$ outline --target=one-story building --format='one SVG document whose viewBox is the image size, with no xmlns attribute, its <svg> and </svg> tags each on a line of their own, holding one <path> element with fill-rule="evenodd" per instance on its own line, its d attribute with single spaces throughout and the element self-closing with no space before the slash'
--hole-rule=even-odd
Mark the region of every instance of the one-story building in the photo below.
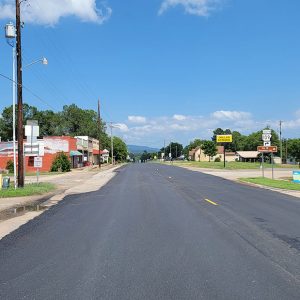
<svg viewBox="0 0 300 300">
<path fill-rule="evenodd" d="M 222 162 L 224 159 L 224 146 L 217 146 L 217 153 L 215 156 L 211 157 L 210 157 L 207 155 L 205 155 L 203 149 L 199 146 L 189 151 L 189 159 L 193 161 L 203 162 L 214 161 L 219 158 Z M 226 152 L 225 160 L 228 162 L 231 162 L 236 160 L 236 154 L 233 152 Z"/>
<path fill-rule="evenodd" d="M 43 158 L 43 164 L 39 171 L 50 171 L 53 162 L 58 153 L 64 152 L 69 158 L 71 163 L 71 168 L 79 168 L 82 164 L 82 154 L 77 150 L 76 139 L 72 137 L 68 136 L 52 136 L 50 137 L 45 137 L 37 141 L 35 145 L 36 149 L 39 149 L 38 154 L 34 155 L 28 154 L 30 153 L 25 153 L 24 166 L 26 172 L 33 172 L 37 170 L 34 167 L 34 157 L 38 155 Z M 13 142 L 0 142 L 0 169 L 5 169 L 8 161 L 13 161 Z M 30 146 L 25 139 L 24 145 L 28 152 Z M 16 142 L 16 152 L 18 148 L 18 146 Z"/>
<path fill-rule="evenodd" d="M 243 162 L 257 162 L 259 160 L 259 156 L 260 152 L 256 151 L 238 151 L 236 152 L 238 159 L 238 161 Z"/>
</svg>

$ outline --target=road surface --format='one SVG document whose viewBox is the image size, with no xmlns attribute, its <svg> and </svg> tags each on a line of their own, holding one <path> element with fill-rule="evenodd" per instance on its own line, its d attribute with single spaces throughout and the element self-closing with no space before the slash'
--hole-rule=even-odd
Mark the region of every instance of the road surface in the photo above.
<svg viewBox="0 0 300 300">
<path fill-rule="evenodd" d="M 70 196 L 42 215 L 0 241 L 0 299 L 192 299 L 300 299 L 300 203 L 299 199 L 266 190 L 239 184 L 216 177 L 175 167 L 156 164 L 135 164 L 118 169 L 118 175 L 99 191 L 76 196 Z"/>
</svg>

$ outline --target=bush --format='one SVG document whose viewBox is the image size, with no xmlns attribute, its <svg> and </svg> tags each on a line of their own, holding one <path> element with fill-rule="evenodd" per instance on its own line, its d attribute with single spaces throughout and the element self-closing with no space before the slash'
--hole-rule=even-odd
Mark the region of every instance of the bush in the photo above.
<svg viewBox="0 0 300 300">
<path fill-rule="evenodd" d="M 57 155 L 52 164 L 51 168 L 51 172 L 69 172 L 71 168 L 71 164 L 67 155 L 63 152 L 58 154 Z"/>
<path fill-rule="evenodd" d="M 6 165 L 6 170 L 10 171 L 9 172 L 9 173 L 13 173 L 14 171 L 14 164 L 12 160 L 9 160 Z"/>
<path fill-rule="evenodd" d="M 221 158 L 220 157 L 216 157 L 214 161 L 215 162 L 221 162 Z"/>
</svg>

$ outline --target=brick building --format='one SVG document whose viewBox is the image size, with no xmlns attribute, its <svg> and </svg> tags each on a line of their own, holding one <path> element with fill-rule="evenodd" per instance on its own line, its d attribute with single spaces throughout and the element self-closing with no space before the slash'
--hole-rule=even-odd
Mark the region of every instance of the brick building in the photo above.
<svg viewBox="0 0 300 300">
<path fill-rule="evenodd" d="M 36 141 L 40 146 L 41 150 L 40 155 L 43 159 L 43 166 L 39 171 L 50 171 L 51 169 L 52 163 L 58 153 L 64 152 L 70 159 L 72 168 L 76 168 L 82 166 L 82 154 L 77 149 L 77 141 L 75 138 L 68 136 L 53 136 L 49 137 L 45 137 L 41 140 Z M 0 142 L 0 169 L 5 169 L 8 161 L 13 161 L 13 142 Z M 33 172 L 37 170 L 34 167 L 34 156 L 25 155 L 25 172 Z"/>
</svg>

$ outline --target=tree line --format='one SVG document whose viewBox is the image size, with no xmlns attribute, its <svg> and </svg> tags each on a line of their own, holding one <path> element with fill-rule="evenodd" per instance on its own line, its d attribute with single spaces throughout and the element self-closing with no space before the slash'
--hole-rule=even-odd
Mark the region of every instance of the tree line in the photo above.
<svg viewBox="0 0 300 300">
<path fill-rule="evenodd" d="M 225 148 L 226 152 L 249 151 L 257 151 L 257 147 L 263 145 L 262 138 L 262 130 L 254 132 L 248 135 L 244 135 L 237 131 L 232 131 L 229 129 L 216 128 L 213 132 L 212 138 L 208 140 L 202 139 L 196 139 L 192 141 L 185 147 L 181 144 L 176 142 L 172 142 L 164 148 L 161 148 L 159 152 L 155 153 L 150 153 L 144 152 L 143 159 L 153 159 L 153 157 L 161 158 L 162 153 L 165 153 L 167 160 L 170 152 L 172 158 L 176 159 L 183 155 L 187 158 L 189 157 L 189 151 L 201 146 L 203 151 L 207 156 L 212 157 L 217 154 L 217 148 L 216 137 L 217 135 L 232 134 L 233 138 L 233 142 L 223 144 Z M 282 151 L 283 161 L 290 159 L 294 159 L 298 162 L 300 162 L 300 138 L 295 138 L 293 139 L 282 139 Z M 278 146 L 278 156 L 281 150 L 281 144 L 277 132 L 271 129 L 272 135 L 272 146 Z"/>
<path fill-rule="evenodd" d="M 37 120 L 40 127 L 40 138 L 47 136 L 60 136 L 64 135 L 73 137 L 78 136 L 88 136 L 97 139 L 100 137 L 102 148 L 110 151 L 111 145 L 111 140 L 106 131 L 106 123 L 101 119 L 101 130 L 99 136 L 98 119 L 97 112 L 93 110 L 83 109 L 74 104 L 63 106 L 62 111 L 56 112 L 49 110 L 39 110 L 35 107 L 27 104 L 23 104 L 24 126 L 28 120 Z M 2 141 L 11 141 L 13 136 L 13 106 L 3 108 L 0 119 L 0 136 Z M 116 156 L 116 160 L 121 161 L 126 160 L 127 156 L 127 145 L 119 138 L 114 136 L 114 155 Z"/>
</svg>

